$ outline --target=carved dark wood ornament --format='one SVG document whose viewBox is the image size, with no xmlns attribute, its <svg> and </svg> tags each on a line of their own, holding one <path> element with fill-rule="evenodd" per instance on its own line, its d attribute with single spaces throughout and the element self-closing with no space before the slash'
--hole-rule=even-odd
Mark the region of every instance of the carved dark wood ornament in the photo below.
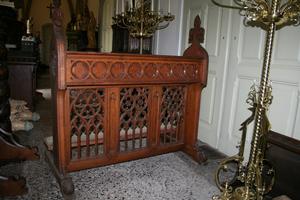
<svg viewBox="0 0 300 200">
<path fill-rule="evenodd" d="M 148 106 L 149 98 L 149 88 L 122 88 L 120 92 L 120 137 L 119 135 L 120 141 L 120 148 L 119 146 L 120 151 L 125 151 L 134 150 L 146 147 L 148 142 L 147 133 L 149 121 L 149 110 Z"/>
<path fill-rule="evenodd" d="M 70 117 L 71 131 L 70 146 L 75 148 L 72 148 L 71 157 L 73 159 L 85 159 L 91 157 L 102 155 L 104 153 L 104 149 L 103 145 L 105 137 L 104 124 L 104 108 L 105 104 L 104 97 L 104 89 L 98 88 L 93 89 L 69 89 L 70 99 Z"/>
<path fill-rule="evenodd" d="M 170 144 L 179 142 L 182 138 L 181 133 L 182 135 L 182 131 L 184 118 L 185 101 L 186 89 L 184 86 L 171 86 L 167 87 L 163 87 L 162 98 L 161 102 L 160 123 L 160 144 Z"/>
</svg>

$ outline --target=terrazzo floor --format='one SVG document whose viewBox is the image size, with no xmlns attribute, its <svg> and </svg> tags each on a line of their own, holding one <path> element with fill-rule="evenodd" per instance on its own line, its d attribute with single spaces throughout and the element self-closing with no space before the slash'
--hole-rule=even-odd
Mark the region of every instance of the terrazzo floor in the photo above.
<svg viewBox="0 0 300 200">
<path fill-rule="evenodd" d="M 75 187 L 75 198 L 79 200 L 105 200 L 109 199 L 122 200 L 206 200 L 211 199 L 212 195 L 219 192 L 214 183 L 213 175 L 219 161 L 218 157 L 213 157 L 204 165 L 200 165 L 192 160 L 182 152 L 176 152 L 139 160 L 114 165 L 81 171 L 70 174 L 73 180 Z M 19 175 L 26 177 L 28 190 L 28 194 L 18 197 L 6 197 L 1 199 L 6 200 L 50 200 L 63 199 L 59 187 L 44 158 L 45 147 L 42 141 L 45 136 L 51 135 L 51 119 L 50 98 L 49 91 L 43 91 L 45 99 L 39 101 L 37 105 L 37 112 L 42 116 L 39 121 L 34 123 L 34 128 L 29 132 L 24 132 L 20 133 L 21 143 L 39 147 L 41 158 L 37 161 L 27 161 L 20 163 L 14 163 L 6 165 L 0 167 L 0 173 L 8 176 Z"/>
</svg>

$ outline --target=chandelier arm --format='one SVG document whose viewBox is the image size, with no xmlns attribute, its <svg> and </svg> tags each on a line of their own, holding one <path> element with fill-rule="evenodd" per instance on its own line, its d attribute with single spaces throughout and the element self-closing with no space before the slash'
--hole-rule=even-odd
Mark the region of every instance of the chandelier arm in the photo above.
<svg viewBox="0 0 300 200">
<path fill-rule="evenodd" d="M 245 7 L 246 5 L 244 1 L 238 0 L 233 0 L 235 4 L 236 4 L 241 7 Z"/>
<path fill-rule="evenodd" d="M 125 18 L 123 17 L 121 21 L 121 25 L 122 23 L 121 27 L 122 25 L 125 29 L 126 28 L 131 26 L 131 24 L 126 22 Z"/>
<path fill-rule="evenodd" d="M 292 0 L 290 0 L 288 1 L 281 6 L 280 5 L 280 9 L 278 9 L 282 12 L 280 13 L 284 13 L 288 8 L 289 10 L 289 8 L 291 4 Z"/>
<path fill-rule="evenodd" d="M 298 4 L 292 4 L 292 2 L 288 2 L 281 7 L 280 9 L 282 9 L 282 13 L 289 12 L 292 10 L 294 10 L 295 14 L 296 13 L 298 12 L 298 16 L 300 16 L 300 2 L 299 0 Z"/>
<path fill-rule="evenodd" d="M 160 30 L 165 28 L 169 26 L 169 23 L 167 23 L 167 24 L 159 26 L 157 26 L 157 30 Z"/>
<path fill-rule="evenodd" d="M 282 16 L 282 17 L 279 23 L 277 23 L 277 29 L 279 29 L 287 25 L 299 26 L 300 24 L 300 1 L 298 0 L 289 0 L 289 1 L 282 5 L 279 10 L 280 10 L 280 16 Z"/>
</svg>

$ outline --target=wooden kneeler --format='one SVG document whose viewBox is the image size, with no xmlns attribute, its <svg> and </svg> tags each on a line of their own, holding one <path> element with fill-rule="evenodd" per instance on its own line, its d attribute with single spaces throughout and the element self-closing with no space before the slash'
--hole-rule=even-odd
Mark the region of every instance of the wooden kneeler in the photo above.
<svg viewBox="0 0 300 200">
<path fill-rule="evenodd" d="M 26 187 L 26 182 L 25 178 L 21 177 L 6 177 L 0 176 L 0 197 L 3 196 L 18 196 L 26 194 L 28 190 Z"/>
<path fill-rule="evenodd" d="M 30 148 L 32 147 L 26 147 L 18 143 L 14 138 L 12 134 L 7 132 L 0 128 L 0 160 L 3 161 L 17 161 L 34 160 L 38 160 L 39 158 L 38 150 L 36 147 Z M 27 191 L 26 185 L 26 181 L 24 177 L 8 177 L 0 176 L 0 196 L 17 196 L 26 194 L 28 190 Z"/>
<path fill-rule="evenodd" d="M 0 128 L 0 152 L 1 152 L 0 156 L 0 160 L 5 161 L 18 161 L 33 160 L 37 160 L 39 159 L 38 148 L 36 147 L 26 147 L 20 144 L 14 139 L 12 134 L 4 131 L 4 130 Z"/>
</svg>

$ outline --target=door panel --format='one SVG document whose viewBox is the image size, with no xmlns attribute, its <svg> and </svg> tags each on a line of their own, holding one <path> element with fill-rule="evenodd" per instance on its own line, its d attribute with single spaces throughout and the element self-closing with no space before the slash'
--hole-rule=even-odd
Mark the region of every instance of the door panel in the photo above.
<svg viewBox="0 0 300 200">
<path fill-rule="evenodd" d="M 220 38 L 221 36 L 220 32 L 222 23 L 221 25 L 222 10 L 219 8 L 215 6 L 211 5 L 207 5 L 205 10 L 206 17 L 207 15 L 205 22 L 206 22 L 205 26 L 206 34 L 206 41 L 205 39 L 206 48 L 211 58 L 212 57 L 216 57 L 220 54 L 219 53 Z"/>
<path fill-rule="evenodd" d="M 283 82 L 273 81 L 272 85 L 273 87 L 273 93 L 274 99 L 270 109 L 269 115 L 269 119 L 272 125 L 272 129 L 287 136 L 292 137 L 294 136 L 294 133 L 293 133 L 296 121 L 297 113 L 297 107 L 299 103 L 298 100 L 298 92 L 299 86 L 293 83 L 289 82 Z"/>
<path fill-rule="evenodd" d="M 239 47 L 238 54 L 239 62 L 240 64 L 249 62 L 259 62 L 262 58 L 263 43 L 264 39 L 264 35 L 263 31 L 257 28 L 249 27 L 245 27 L 242 23 L 242 26 L 240 26 L 239 39 Z M 257 42 L 252 42 L 254 41 L 259 41 Z"/>
<path fill-rule="evenodd" d="M 216 74 L 214 73 L 209 73 L 208 76 L 207 88 L 203 91 L 202 96 L 202 100 L 201 104 L 205 106 L 202 106 L 201 108 L 201 112 L 200 119 L 203 124 L 202 125 L 207 127 L 212 125 L 213 122 L 214 106 L 216 90 Z"/>
<path fill-rule="evenodd" d="M 194 26 L 194 20 L 197 15 L 199 15 L 201 19 L 201 25 L 205 30 L 205 38 L 203 46 L 205 47 L 209 55 L 209 63 L 208 82 L 207 86 L 202 93 L 199 126 L 198 139 L 199 139 L 216 147 L 218 142 L 218 137 L 220 130 L 219 126 L 221 118 L 220 119 L 223 107 L 223 100 L 224 94 L 223 90 L 227 66 L 226 63 L 226 43 L 228 40 L 228 12 L 223 12 L 223 9 L 217 7 L 212 4 L 210 0 L 198 1 L 186 0 L 184 13 L 187 17 L 183 19 L 184 27 L 186 27 L 185 37 L 183 47 L 184 50 L 189 46 L 188 41 L 189 30 Z"/>
<path fill-rule="evenodd" d="M 285 27 L 285 28 L 277 32 L 277 34 L 275 40 L 276 42 L 274 50 L 274 62 L 287 62 L 290 64 L 296 64 L 297 67 L 300 67 L 299 65 L 300 59 L 300 39 L 298 39 L 300 34 L 300 27 Z"/>
</svg>

